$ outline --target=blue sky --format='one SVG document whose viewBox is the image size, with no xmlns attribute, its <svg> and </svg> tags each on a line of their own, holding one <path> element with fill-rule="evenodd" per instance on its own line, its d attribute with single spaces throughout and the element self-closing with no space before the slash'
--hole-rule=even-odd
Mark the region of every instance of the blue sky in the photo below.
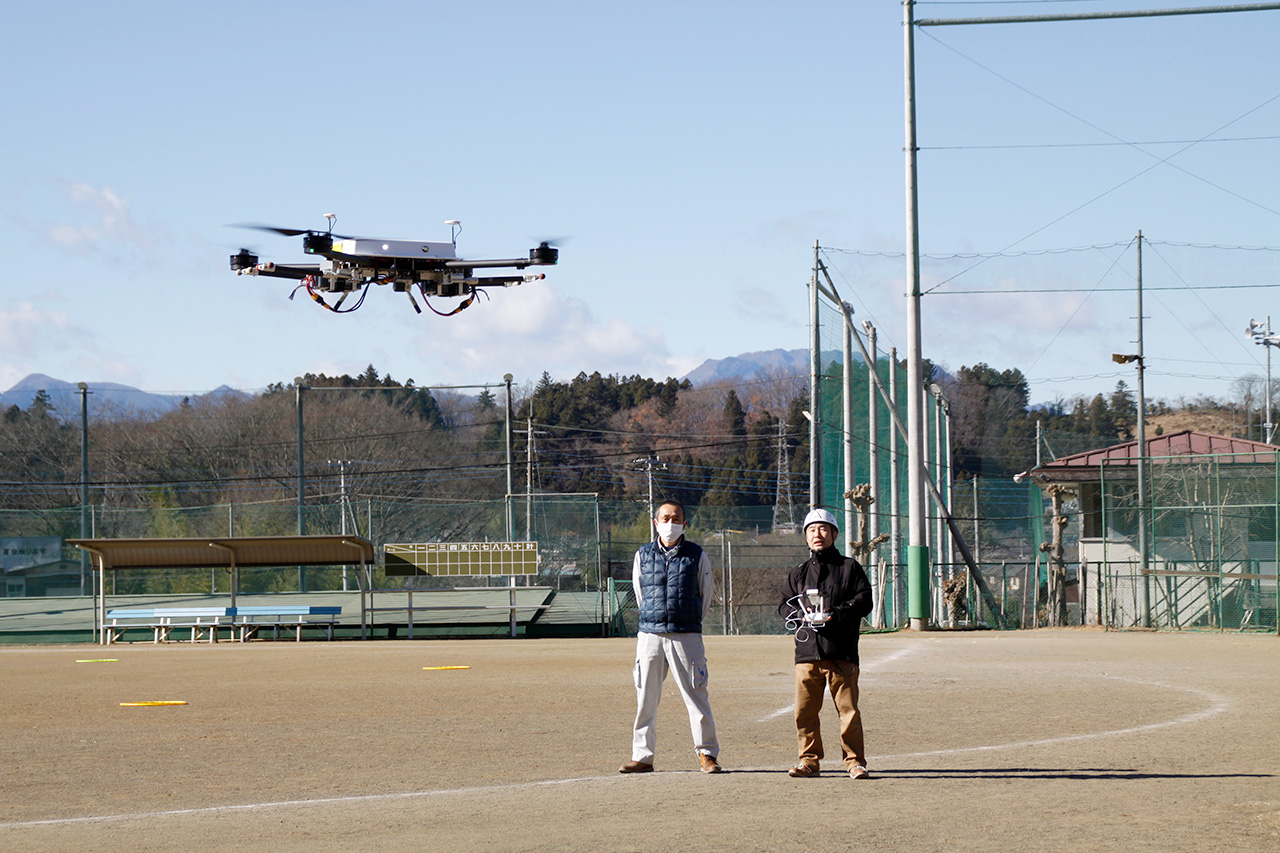
<svg viewBox="0 0 1280 853">
<path fill-rule="evenodd" d="M 878 327 L 881 347 L 905 347 L 902 8 L 895 0 L 781 3 L 236 2 L 194 4 L 49 2 L 10 9 L 0 70 L 8 82 L 4 139 L 0 390 L 31 373 L 191 394 L 226 384 L 250 390 L 306 372 L 356 373 L 368 365 L 420 384 L 464 384 L 591 372 L 679 376 L 708 358 L 807 345 L 806 287 L 815 241 L 837 250 L 826 256 L 844 298 Z M 917 30 L 921 235 L 925 261 L 924 354 L 951 369 L 980 362 L 1025 370 L 1036 401 L 1108 391 L 1134 373 L 1109 357 L 1135 348 L 1133 235 L 1143 231 L 1149 397 L 1229 396 L 1234 378 L 1264 374 L 1264 350 L 1243 340 L 1248 319 L 1268 315 L 1280 280 L 1280 251 L 1196 250 L 1180 243 L 1280 248 L 1280 62 L 1280 11 L 1175 18 L 935 28 Z M 288 302 L 289 281 L 232 276 L 226 257 L 243 244 L 276 261 L 302 260 L 299 241 L 225 227 L 245 220 L 319 229 L 334 211 L 339 233 L 410 239 L 447 240 L 446 218 L 463 220 L 458 252 L 469 257 L 519 256 L 544 237 L 570 237 L 547 280 L 500 292 L 451 319 L 413 313 L 404 296 L 376 288 L 359 312 L 333 316 L 301 297 Z M 1168 4 L 1081 2 L 919 3 L 917 17 L 1097 11 Z"/>
</svg>

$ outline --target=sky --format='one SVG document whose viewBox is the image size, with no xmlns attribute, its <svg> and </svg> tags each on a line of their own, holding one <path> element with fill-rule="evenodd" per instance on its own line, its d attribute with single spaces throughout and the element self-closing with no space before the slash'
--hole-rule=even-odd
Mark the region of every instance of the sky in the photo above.
<svg viewBox="0 0 1280 853">
<path fill-rule="evenodd" d="M 881 351 L 907 346 L 903 8 L 897 0 L 758 2 L 246 2 L 206 4 L 50 0 L 6 12 L 6 128 L 1 140 L 0 391 L 32 373 L 188 395 L 227 385 L 251 391 L 307 373 L 356 374 L 367 366 L 419 385 L 464 385 L 591 373 L 678 377 L 709 358 L 808 346 L 808 287 L 817 243 L 843 299 L 876 328 Z M 1110 356 L 1137 351 L 1137 233 L 1143 233 L 1143 340 L 1148 398 L 1230 397 L 1240 376 L 1264 376 L 1268 351 L 1244 338 L 1247 322 L 1270 315 L 1280 281 L 1280 64 L 1280 11 L 1100 21 L 915 28 L 923 355 L 951 370 L 980 363 L 1026 373 L 1035 403 L 1107 392 L 1137 374 Z M 542 238 L 558 240 L 562 255 L 545 280 L 495 292 L 453 318 L 415 313 L 404 295 L 374 287 L 360 311 L 336 316 L 299 296 L 287 280 L 232 275 L 227 256 L 247 245 L 265 260 L 304 261 L 299 239 L 227 227 L 234 222 L 321 229 L 332 211 L 338 233 L 398 239 L 449 240 L 448 219 L 461 220 L 461 257 L 521 257 Z M 1134 0 L 916 4 L 917 19 L 1167 7 Z"/>
</svg>

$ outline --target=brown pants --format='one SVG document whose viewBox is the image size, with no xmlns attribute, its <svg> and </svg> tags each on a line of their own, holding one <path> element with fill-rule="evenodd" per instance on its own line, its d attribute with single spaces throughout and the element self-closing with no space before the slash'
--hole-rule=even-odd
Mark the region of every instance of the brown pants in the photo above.
<svg viewBox="0 0 1280 853">
<path fill-rule="evenodd" d="M 795 668 L 796 700 L 795 705 L 795 719 L 798 737 L 799 763 L 818 766 L 824 754 L 820 731 L 819 712 L 823 702 L 824 687 L 829 689 L 839 716 L 841 751 L 846 769 L 865 764 L 864 738 L 862 723 L 858 707 L 858 666 L 848 661 L 825 660 L 816 662 L 796 663 Z"/>
</svg>

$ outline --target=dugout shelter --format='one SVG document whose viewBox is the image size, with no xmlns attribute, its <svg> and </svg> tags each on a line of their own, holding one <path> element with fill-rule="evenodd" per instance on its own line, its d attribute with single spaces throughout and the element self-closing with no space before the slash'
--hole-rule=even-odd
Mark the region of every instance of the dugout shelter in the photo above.
<svg viewBox="0 0 1280 853">
<path fill-rule="evenodd" d="M 361 629 L 363 637 L 367 630 L 366 596 L 369 585 L 366 569 L 374 562 L 375 552 L 372 542 L 359 536 L 337 535 L 302 535 L 249 537 L 110 539 L 68 539 L 67 544 L 83 549 L 91 555 L 97 575 L 95 626 L 100 644 L 108 641 L 106 624 L 107 598 L 107 571 L 126 569 L 162 568 L 191 569 L 228 569 L 231 576 L 230 599 L 234 608 L 240 569 L 287 566 L 334 566 L 359 564 L 358 581 L 361 593 Z"/>
</svg>

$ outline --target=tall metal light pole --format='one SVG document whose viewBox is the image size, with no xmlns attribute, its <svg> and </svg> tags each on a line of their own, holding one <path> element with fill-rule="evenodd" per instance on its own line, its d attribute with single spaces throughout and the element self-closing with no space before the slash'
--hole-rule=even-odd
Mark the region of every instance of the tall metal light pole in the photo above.
<svg viewBox="0 0 1280 853">
<path fill-rule="evenodd" d="M 822 411 L 821 390 L 822 358 L 819 319 L 819 243 L 814 241 L 814 267 L 810 287 L 810 449 L 810 509 L 818 508 L 825 503 L 823 473 L 822 444 Z"/>
<path fill-rule="evenodd" d="M 930 618 L 928 524 L 925 501 L 924 441 L 924 388 L 922 370 L 920 263 L 919 248 L 918 183 L 914 62 L 914 0 L 903 2 L 904 14 L 906 203 L 907 282 L 908 286 L 907 375 L 905 392 L 907 396 L 908 492 L 908 625 L 913 630 L 926 630 Z"/>
<path fill-rule="evenodd" d="M 924 19 L 916 20 L 913 13 L 916 0 L 903 0 L 904 24 L 906 142 L 904 148 L 906 159 L 908 324 L 907 353 L 909 520 L 908 575 L 909 626 L 917 631 L 926 627 L 928 612 L 928 575 L 927 520 L 924 513 L 923 422 L 924 391 L 921 374 L 919 255 L 914 36 L 914 27 L 1076 21 L 1280 10 L 1280 2 L 1242 4 L 1209 7 L 1046 15 Z M 1139 454 L 1139 464 L 1142 469 L 1144 456 Z"/>
</svg>

